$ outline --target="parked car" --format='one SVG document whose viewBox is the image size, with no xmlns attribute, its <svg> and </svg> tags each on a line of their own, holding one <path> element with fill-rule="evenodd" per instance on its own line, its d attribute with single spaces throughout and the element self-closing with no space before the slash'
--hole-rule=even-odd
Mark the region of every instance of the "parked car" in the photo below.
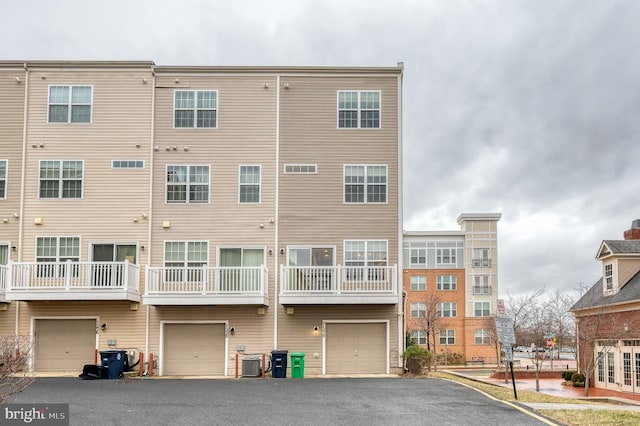
<svg viewBox="0 0 640 426">
<path fill-rule="evenodd" d="M 529 350 L 529 348 L 525 346 L 517 346 L 513 348 L 513 352 L 528 352 Z"/>
</svg>

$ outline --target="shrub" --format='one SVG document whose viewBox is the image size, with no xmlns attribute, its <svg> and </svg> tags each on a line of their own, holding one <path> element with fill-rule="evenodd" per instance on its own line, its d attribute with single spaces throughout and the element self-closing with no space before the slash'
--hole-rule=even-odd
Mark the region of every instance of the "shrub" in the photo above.
<svg viewBox="0 0 640 426">
<path fill-rule="evenodd" d="M 572 379 L 573 374 L 577 373 L 574 371 L 566 370 L 562 372 L 562 376 L 565 381 L 571 381 Z"/>
<path fill-rule="evenodd" d="M 421 374 L 424 367 L 431 364 L 432 357 L 432 353 L 427 350 L 416 345 L 408 347 L 403 354 L 403 358 L 406 362 L 407 368 L 411 374 Z"/>
<path fill-rule="evenodd" d="M 585 378 L 584 374 L 578 373 L 574 373 L 571 377 L 571 381 L 573 382 L 574 386 L 584 386 L 585 384 Z"/>
<path fill-rule="evenodd" d="M 456 352 L 449 352 L 447 353 L 441 353 L 437 355 L 437 360 L 439 365 L 445 364 L 445 359 L 447 364 L 464 364 L 464 354 Z"/>
</svg>

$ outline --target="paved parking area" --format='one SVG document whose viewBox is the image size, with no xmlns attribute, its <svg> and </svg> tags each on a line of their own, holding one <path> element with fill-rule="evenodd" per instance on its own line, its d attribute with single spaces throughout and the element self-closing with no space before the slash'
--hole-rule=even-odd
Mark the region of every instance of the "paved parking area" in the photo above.
<svg viewBox="0 0 640 426">
<path fill-rule="evenodd" d="M 541 421 L 512 407 L 491 399 L 467 387 L 448 381 L 436 379 L 372 378 L 353 379 L 347 378 L 317 379 L 232 379 L 228 380 L 176 379 L 139 379 L 86 381 L 74 378 L 38 378 L 26 391 L 15 396 L 10 402 L 70 403 L 70 425 L 264 425 L 423 425 L 427 424 L 450 425 L 491 425 L 500 424 L 541 425 Z"/>
</svg>

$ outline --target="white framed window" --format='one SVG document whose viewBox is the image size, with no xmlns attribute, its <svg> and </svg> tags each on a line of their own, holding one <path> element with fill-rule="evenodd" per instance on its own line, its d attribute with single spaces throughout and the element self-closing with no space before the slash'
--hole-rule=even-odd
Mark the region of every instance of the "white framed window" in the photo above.
<svg viewBox="0 0 640 426">
<path fill-rule="evenodd" d="M 410 261 L 411 265 L 421 266 L 425 266 L 426 264 L 426 247 L 424 248 L 410 248 Z"/>
<path fill-rule="evenodd" d="M 410 287 L 411 291 L 425 291 L 426 289 L 426 275 L 412 275 L 414 276 L 410 276 Z"/>
<path fill-rule="evenodd" d="M 39 198 L 51 198 L 74 199 L 82 198 L 83 182 L 83 161 L 73 160 L 41 160 L 39 166 Z"/>
<path fill-rule="evenodd" d="M 426 345 L 427 343 L 427 334 L 425 330 L 411 330 L 411 337 L 416 343 L 417 344 L 422 345 Z"/>
<path fill-rule="evenodd" d="M 164 253 L 165 281 L 180 281 L 199 282 L 203 280 L 202 272 L 202 267 L 208 265 L 208 241 L 164 241 Z"/>
<path fill-rule="evenodd" d="M 490 308 L 490 302 L 486 301 L 484 302 L 474 302 L 474 316 L 477 317 L 487 317 L 491 315 Z"/>
<path fill-rule="evenodd" d="M 481 329 L 477 329 L 474 331 L 475 343 L 475 344 L 479 345 L 483 345 L 490 344 L 491 340 L 490 333 L 488 330 Z"/>
<path fill-rule="evenodd" d="M 317 174 L 317 164 L 284 164 L 284 174 Z"/>
<path fill-rule="evenodd" d="M 387 165 L 344 165 L 344 203 L 387 203 Z"/>
<path fill-rule="evenodd" d="M 436 253 L 436 263 L 440 265 L 456 265 L 456 248 L 437 248 Z"/>
<path fill-rule="evenodd" d="M 217 128 L 218 94 L 217 90 L 176 90 L 174 93 L 174 128 Z"/>
<path fill-rule="evenodd" d="M 487 268 L 491 267 L 491 261 L 489 256 L 490 250 L 487 248 L 473 248 L 473 254 L 472 263 L 474 268 Z"/>
<path fill-rule="evenodd" d="M 0 265 L 7 265 L 9 260 L 9 253 L 10 247 L 9 243 L 4 242 L 0 242 Z M 0 283 L 2 282 L 2 278 L 0 276 Z"/>
<path fill-rule="evenodd" d="M 426 318 L 426 303 L 420 302 L 411 302 L 410 305 L 410 317 L 413 318 Z"/>
<path fill-rule="evenodd" d="M 443 329 L 439 331 L 439 343 L 442 345 L 454 345 L 455 343 L 455 330 L 451 329 Z"/>
<path fill-rule="evenodd" d="M 46 237 L 36 237 L 36 273 L 38 277 L 62 278 L 66 276 L 68 268 L 67 261 L 74 263 L 80 262 L 80 238 L 69 236 L 50 236 Z M 70 272 L 73 277 L 78 276 L 79 270 L 76 264 L 72 266 Z"/>
<path fill-rule="evenodd" d="M 91 121 L 93 86 L 80 86 L 56 85 L 54 86 L 49 86 L 48 107 L 48 123 L 90 123 Z"/>
<path fill-rule="evenodd" d="M 453 275 L 437 275 L 437 290 L 444 290 L 451 291 L 457 289 L 457 276 Z"/>
<path fill-rule="evenodd" d="M 600 351 L 598 352 L 597 361 L 597 368 L 598 370 L 597 375 L 598 381 L 604 383 L 605 379 L 605 361 L 604 352 Z"/>
<path fill-rule="evenodd" d="M 209 192 L 210 170 L 208 165 L 166 165 L 166 203 L 209 203 Z"/>
<path fill-rule="evenodd" d="M 613 285 L 613 265 L 611 264 L 605 264 L 604 266 L 605 288 L 607 290 L 613 290 L 614 286 Z"/>
<path fill-rule="evenodd" d="M 239 165 L 239 203 L 243 204 L 248 203 L 260 203 L 261 187 L 261 165 Z"/>
<path fill-rule="evenodd" d="M 489 275 L 474 275 L 473 295 L 490 295 L 491 293 L 490 279 Z"/>
<path fill-rule="evenodd" d="M 335 266 L 334 252 L 336 251 L 334 246 L 290 246 L 287 251 L 288 257 L 288 265 L 304 267 L 311 266 L 331 267 Z"/>
<path fill-rule="evenodd" d="M 112 166 L 111 164 L 112 169 L 144 169 L 145 165 L 145 160 L 112 160 Z"/>
<path fill-rule="evenodd" d="M 387 272 L 386 268 L 388 260 L 387 249 L 388 245 L 386 240 L 344 240 L 344 265 L 351 268 L 346 270 L 346 280 L 364 280 L 383 281 L 387 279 Z"/>
<path fill-rule="evenodd" d="M 437 313 L 438 317 L 457 317 L 457 302 L 442 302 L 437 304 Z"/>
<path fill-rule="evenodd" d="M 380 105 L 381 91 L 348 91 L 338 91 L 338 128 L 343 128 L 376 129 L 380 128 Z"/>
<path fill-rule="evenodd" d="M 7 197 L 7 171 L 8 161 L 6 160 L 0 160 L 0 199 L 6 199 Z"/>
</svg>

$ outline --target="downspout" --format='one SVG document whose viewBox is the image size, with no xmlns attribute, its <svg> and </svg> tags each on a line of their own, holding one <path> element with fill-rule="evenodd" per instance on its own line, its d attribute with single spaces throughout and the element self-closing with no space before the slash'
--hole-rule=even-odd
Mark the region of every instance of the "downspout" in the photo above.
<svg viewBox="0 0 640 426">
<path fill-rule="evenodd" d="M 23 139 L 21 169 L 20 205 L 19 210 L 19 225 L 18 248 L 18 262 L 22 262 L 23 245 L 24 221 L 23 217 L 24 209 L 25 190 L 26 170 L 26 160 L 28 110 L 29 71 L 27 63 L 24 63 L 25 77 L 23 124 Z M 19 336 L 19 323 L 20 301 L 16 301 L 15 335 Z"/>
<path fill-rule="evenodd" d="M 151 119 L 149 155 L 149 187 L 148 210 L 148 226 L 147 259 L 146 266 L 150 266 L 150 262 L 153 251 L 152 236 L 152 228 L 153 214 L 152 210 L 153 204 L 153 184 L 154 162 L 155 127 L 155 97 L 156 75 L 152 65 L 151 69 L 152 75 Z M 150 328 L 150 312 L 151 306 L 147 304 L 146 307 L 145 330 L 145 352 L 148 360 L 149 354 Z M 147 268 L 145 268 L 145 292 L 146 294 L 147 274 Z"/>
<path fill-rule="evenodd" d="M 275 160 L 275 223 L 274 230 L 275 234 L 274 243 L 275 244 L 274 251 L 274 305 L 273 309 L 274 321 L 273 350 L 277 350 L 278 344 L 278 318 L 279 306 L 278 301 L 279 281 L 279 258 L 280 254 L 279 243 L 279 174 L 280 122 L 280 75 L 276 75 L 276 115 Z"/>
<path fill-rule="evenodd" d="M 402 147 L 403 133 L 403 91 L 403 79 L 404 63 L 399 61 L 400 74 L 397 78 L 398 104 L 398 187 L 397 191 L 398 195 L 398 263 L 397 280 L 398 302 L 397 306 L 398 314 L 398 355 L 397 366 L 402 368 L 402 348 L 404 348 L 404 313 L 402 304 L 403 296 L 403 200 L 403 151 Z"/>
</svg>

